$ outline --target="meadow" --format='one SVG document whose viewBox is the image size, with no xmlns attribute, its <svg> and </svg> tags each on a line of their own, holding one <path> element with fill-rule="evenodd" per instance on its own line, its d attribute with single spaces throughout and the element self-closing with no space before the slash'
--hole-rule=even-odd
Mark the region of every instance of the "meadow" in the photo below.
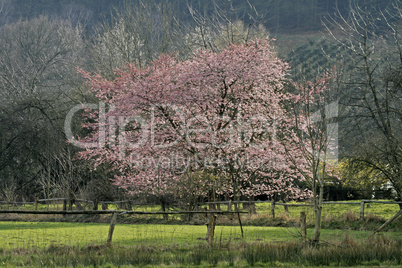
<svg viewBox="0 0 402 268">
<path fill-rule="evenodd" d="M 360 214 L 360 204 L 336 204 L 323 204 L 323 222 L 334 222 L 342 220 L 356 221 L 359 220 Z M 395 215 L 399 210 L 399 205 L 395 204 L 373 203 L 366 203 L 364 212 L 366 221 L 384 221 Z M 314 217 L 314 212 L 312 207 L 289 207 L 287 213 L 283 206 L 276 206 L 275 210 L 278 217 L 282 217 L 290 219 L 298 219 L 300 212 L 305 212 L 307 216 L 307 221 L 313 222 L 312 221 Z M 257 211 L 263 215 L 271 215 L 271 203 L 259 203 L 257 206 Z M 296 204 L 296 202 L 290 202 L 287 204 Z M 346 203 L 349 201 L 344 201 L 342 203 Z M 377 200 L 380 201 L 387 201 L 385 200 Z"/>
<path fill-rule="evenodd" d="M 71 246 L 84 247 L 90 245 L 100 245 L 106 242 L 109 228 L 109 224 L 87 223 L 31 222 L 0 222 L 0 248 L 7 249 L 29 248 L 40 249 L 44 249 L 51 246 Z M 113 245 L 124 246 L 142 245 L 157 246 L 167 246 L 171 245 L 192 246 L 199 244 L 200 242 L 205 243 L 206 227 L 202 225 L 177 225 L 155 224 L 117 224 L 113 236 Z M 299 230 L 295 227 L 274 227 L 252 226 L 243 226 L 244 238 L 242 238 L 241 232 L 239 226 L 216 226 L 215 233 L 215 243 L 236 243 L 240 241 L 248 243 L 269 243 L 284 242 L 298 239 L 299 235 Z M 336 243 L 340 243 L 344 237 L 345 231 L 338 229 L 323 229 L 322 236 L 322 241 L 330 241 Z M 350 230 L 346 232 L 349 236 L 359 239 L 365 239 L 373 232 L 369 231 L 362 231 Z M 386 234 L 393 238 L 402 239 L 402 233 L 390 231 Z M 312 233 L 313 229 L 309 228 L 308 233 Z"/>
<path fill-rule="evenodd" d="M 360 205 L 356 204 L 341 205 L 333 204 L 324 206 L 324 218 L 321 242 L 317 247 L 301 240 L 298 221 L 301 211 L 306 212 L 308 220 L 308 235 L 312 236 L 312 209 L 308 207 L 290 207 L 287 213 L 282 206 L 276 206 L 276 219 L 272 220 L 270 203 L 258 203 L 256 215 L 242 214 L 244 237 L 242 237 L 238 220 L 234 217 L 219 215 L 215 233 L 214 246 L 207 245 L 205 238 L 207 230 L 203 216 L 195 217 L 190 221 L 185 221 L 183 216 L 175 216 L 164 222 L 159 215 L 120 215 L 116 224 L 111 245 L 106 244 L 108 234 L 110 215 L 102 215 L 95 223 L 93 217 L 59 216 L 51 218 L 47 215 L 1 215 L 0 228 L 0 266 L 7 267 L 13 266 L 48 267 L 60 266 L 83 267 L 128 267 L 132 266 L 153 267 L 167 266 L 180 267 L 219 267 L 280 266 L 284 267 L 323 266 L 397 266 L 402 264 L 402 233 L 400 220 L 387 227 L 384 231 L 368 240 L 369 235 L 384 222 L 398 211 L 398 204 L 370 204 L 366 209 L 366 215 L 363 221 L 359 220 Z M 140 211 L 159 211 L 159 206 L 138 206 L 133 209 Z M 37 208 L 41 210 L 57 209 L 57 205 L 41 205 Z M 18 209 L 30 209 L 30 207 L 21 207 Z M 108 209 L 118 209 L 110 205 Z M 10 220 L 19 218 L 19 222 Z"/>
<path fill-rule="evenodd" d="M 402 241 L 401 232 L 387 232 L 367 241 L 370 231 L 348 231 L 323 229 L 323 243 L 316 247 L 302 242 L 296 237 L 297 231 L 291 228 L 279 227 L 261 227 L 245 226 L 243 239 L 237 226 L 217 226 L 214 246 L 208 246 L 204 239 L 206 230 L 205 226 L 175 225 L 166 225 L 120 224 L 116 226 L 112 245 L 106 245 L 108 224 L 31 222 L 0 222 L 0 255 L 0 266 L 8 267 L 12 266 L 47 267 L 61 266 L 82 267 L 130 267 L 134 266 L 149 267 L 171 266 L 176 267 L 220 267 L 279 266 L 283 267 L 322 266 L 342 266 L 359 265 L 366 266 L 381 265 L 396 266 L 402 264 Z"/>
</svg>

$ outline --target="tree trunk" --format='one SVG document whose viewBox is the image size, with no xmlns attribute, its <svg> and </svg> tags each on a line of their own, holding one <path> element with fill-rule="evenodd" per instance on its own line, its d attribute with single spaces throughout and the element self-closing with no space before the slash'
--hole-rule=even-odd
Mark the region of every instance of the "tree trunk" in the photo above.
<svg viewBox="0 0 402 268">
<path fill-rule="evenodd" d="M 289 214 L 289 210 L 287 205 L 284 205 L 284 208 L 286 214 L 288 215 Z M 286 202 L 287 201 L 281 200 L 282 203 L 285 204 Z"/>
<path fill-rule="evenodd" d="M 112 214 L 111 222 L 110 224 L 108 236 L 107 240 L 107 244 L 110 245 L 111 245 L 112 241 L 113 234 L 117 219 L 117 214 L 116 212 Z"/>
<path fill-rule="evenodd" d="M 253 197 L 249 197 L 249 203 L 243 203 L 243 208 L 247 210 L 250 215 L 252 215 L 256 214 L 256 206 L 254 202 L 253 203 L 254 199 Z"/>
<path fill-rule="evenodd" d="M 322 210 L 323 194 L 324 190 L 323 183 L 319 183 L 320 185 L 319 187 L 318 200 L 316 199 L 314 203 L 314 213 L 315 217 L 314 222 L 315 220 L 315 225 L 313 239 L 313 244 L 318 244 L 319 242 L 321 231 Z"/>
<path fill-rule="evenodd" d="M 301 232 L 301 237 L 303 241 L 305 241 L 307 237 L 307 231 L 306 218 L 306 214 L 305 212 L 301 212 L 300 216 Z"/>
<path fill-rule="evenodd" d="M 210 191 L 209 196 L 209 202 L 215 202 L 215 196 L 214 192 Z M 209 210 L 214 210 L 212 211 L 216 210 L 215 205 L 215 203 L 209 203 Z"/>
<path fill-rule="evenodd" d="M 93 202 L 93 210 L 98 210 L 98 199 L 95 199 Z"/>
<path fill-rule="evenodd" d="M 196 201 L 191 198 L 189 202 L 188 211 L 192 211 L 194 210 L 195 212 L 196 208 Z M 188 215 L 187 213 L 187 220 L 189 221 L 193 220 L 192 219 L 193 214 L 189 213 Z"/>
<path fill-rule="evenodd" d="M 73 205 L 75 202 L 75 200 L 71 198 L 69 200 L 69 208 L 67 208 L 71 211 L 73 209 Z"/>
<path fill-rule="evenodd" d="M 73 193 L 70 191 L 69 190 L 68 199 L 69 197 L 68 210 L 72 211 L 71 210 L 73 209 L 73 205 L 75 202 Z"/>
<path fill-rule="evenodd" d="M 161 210 L 164 212 L 166 212 L 166 204 L 163 199 L 162 201 L 161 199 Z M 167 214 L 163 214 L 163 218 L 164 220 L 168 220 L 169 219 L 169 215 Z"/>
</svg>

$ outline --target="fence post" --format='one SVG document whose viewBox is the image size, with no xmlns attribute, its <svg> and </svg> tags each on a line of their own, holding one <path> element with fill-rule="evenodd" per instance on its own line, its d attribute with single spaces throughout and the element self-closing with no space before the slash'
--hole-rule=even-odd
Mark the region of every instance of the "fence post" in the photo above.
<svg viewBox="0 0 402 268">
<path fill-rule="evenodd" d="M 231 201 L 232 203 L 231 199 L 229 199 L 228 204 L 228 211 L 231 211 L 232 206 Z"/>
<path fill-rule="evenodd" d="M 207 225 L 207 231 L 206 240 L 208 244 L 212 246 L 213 244 L 214 235 L 215 225 L 215 221 L 217 216 L 212 213 L 209 213 L 209 219 L 206 225 Z"/>
<path fill-rule="evenodd" d="M 364 220 L 364 211 L 365 203 L 362 199 L 361 203 L 360 212 L 360 219 L 361 221 Z"/>
<path fill-rule="evenodd" d="M 111 245 L 112 241 L 112 237 L 113 235 L 114 229 L 117 219 L 117 212 L 114 212 L 112 216 L 111 222 L 110 224 L 108 236 L 107 243 L 109 245 Z"/>
<path fill-rule="evenodd" d="M 284 205 L 284 209 L 286 214 L 289 214 L 289 210 L 287 205 L 285 203 Z"/>
<path fill-rule="evenodd" d="M 305 212 L 301 212 L 300 215 L 301 231 L 301 236 L 302 240 L 306 240 L 307 234 L 306 218 L 306 214 Z"/>
<path fill-rule="evenodd" d="M 39 210 L 38 209 L 38 197 L 36 197 L 35 200 L 35 211 Z"/>
<path fill-rule="evenodd" d="M 243 227 L 242 224 L 240 214 L 238 208 L 236 209 L 238 210 L 236 210 L 239 222 L 241 233 L 243 239 L 244 237 Z"/>
<path fill-rule="evenodd" d="M 69 210 L 71 211 L 73 208 L 73 204 L 74 202 L 72 198 L 70 197 L 69 196 L 68 209 Z"/>
<path fill-rule="evenodd" d="M 65 211 L 67 211 L 67 199 L 63 199 L 63 206 L 62 210 Z M 65 215 L 64 213 L 63 215 Z"/>
<path fill-rule="evenodd" d="M 130 199 L 128 202 L 127 200 L 127 205 L 126 209 L 132 211 L 132 209 L 133 211 L 132 206 Z"/>
<path fill-rule="evenodd" d="M 63 200 L 63 208 L 62 209 L 63 211 L 67 211 L 67 200 L 65 197 Z M 67 217 L 66 213 L 65 215 L 64 213 L 62 217 L 64 218 Z"/>
<path fill-rule="evenodd" d="M 249 202 L 244 202 L 243 204 L 243 208 L 248 210 L 246 211 L 248 211 L 250 215 L 252 215 L 256 214 L 256 207 L 253 199 L 250 197 L 248 201 Z"/>
<path fill-rule="evenodd" d="M 98 201 L 99 201 L 96 197 L 95 200 L 93 202 L 93 210 L 98 210 Z"/>
<path fill-rule="evenodd" d="M 275 201 L 273 200 L 271 200 L 271 207 L 272 219 L 275 219 Z"/>
<path fill-rule="evenodd" d="M 215 205 L 216 204 L 212 201 L 210 201 L 209 200 L 208 205 L 209 210 L 216 210 Z"/>
</svg>

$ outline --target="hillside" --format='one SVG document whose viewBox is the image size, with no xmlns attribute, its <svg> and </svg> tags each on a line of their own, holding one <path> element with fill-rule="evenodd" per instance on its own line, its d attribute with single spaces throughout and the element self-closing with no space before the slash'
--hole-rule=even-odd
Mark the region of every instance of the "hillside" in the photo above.
<svg viewBox="0 0 402 268">
<path fill-rule="evenodd" d="M 324 18 L 334 14 L 337 9 L 343 14 L 348 14 L 351 2 L 355 2 L 359 5 L 371 8 L 379 8 L 383 9 L 388 7 L 392 4 L 390 0 L 350 0 L 346 1 L 320 0 L 284 0 L 280 1 L 272 0 L 253 0 L 249 1 L 239 0 L 220 1 L 212 0 L 156 0 L 154 2 L 168 4 L 176 11 L 176 15 L 180 21 L 185 24 L 193 23 L 187 6 L 195 8 L 205 15 L 214 13 L 217 8 L 228 11 L 234 18 L 238 18 L 247 22 L 255 20 L 262 22 L 271 31 L 275 33 L 289 32 L 298 33 L 302 33 L 321 29 L 321 20 Z M 122 1 L 94 0 L 79 1 L 77 0 L 54 0 L 50 1 L 42 0 L 0 0 L 0 24 L 4 24 L 10 22 L 14 22 L 22 18 L 30 18 L 42 15 L 46 15 L 50 17 L 60 17 L 83 23 L 91 28 L 96 26 L 100 21 L 109 16 L 111 11 L 116 8 L 121 8 L 123 2 L 128 2 L 137 4 L 140 0 Z"/>
</svg>

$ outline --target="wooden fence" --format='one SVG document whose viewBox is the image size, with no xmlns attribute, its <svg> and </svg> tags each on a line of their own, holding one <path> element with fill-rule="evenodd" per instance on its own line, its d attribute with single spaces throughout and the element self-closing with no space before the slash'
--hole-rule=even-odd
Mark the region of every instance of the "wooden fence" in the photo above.
<svg viewBox="0 0 402 268">
<path fill-rule="evenodd" d="M 216 222 L 216 215 L 221 214 L 237 214 L 241 231 L 242 237 L 244 237 L 243 229 L 241 221 L 240 214 L 248 212 L 230 211 L 185 211 L 163 212 L 160 211 L 156 212 L 134 211 L 127 211 L 105 210 L 74 210 L 70 211 L 62 210 L 52 210 L 54 211 L 47 210 L 43 211 L 33 210 L 0 210 L 0 214 L 33 214 L 70 215 L 82 214 L 87 215 L 93 215 L 110 214 L 112 215 L 109 228 L 108 237 L 106 243 L 111 246 L 114 229 L 117 222 L 117 215 L 131 214 L 152 215 L 156 215 L 160 214 L 164 215 L 191 214 L 203 214 L 207 215 L 208 220 L 205 224 L 207 228 L 206 240 L 208 244 L 212 245 L 214 240 L 214 233 Z"/>
<path fill-rule="evenodd" d="M 300 204 L 276 202 L 272 200 L 262 201 L 220 201 L 199 203 L 198 206 L 207 205 L 212 205 L 214 211 L 217 206 L 218 212 L 220 209 L 220 205 L 227 205 L 227 212 L 231 212 L 234 205 L 237 211 L 237 205 L 241 204 L 250 206 L 251 204 L 262 203 L 271 203 L 271 214 L 273 219 L 275 219 L 275 212 L 276 206 L 283 206 L 286 212 L 288 212 L 289 207 L 313 207 L 313 204 Z M 53 198 L 51 199 L 36 199 L 35 202 L 14 202 L 0 201 L 0 204 L 13 205 L 21 205 L 30 204 L 35 206 L 36 211 L 39 203 L 59 202 L 63 202 L 63 211 L 72 211 L 73 201 L 79 209 L 84 210 L 80 203 L 85 203 L 93 206 L 92 210 L 96 211 L 97 209 L 93 201 L 80 199 L 71 200 L 66 198 Z M 393 204 L 397 204 L 401 206 L 402 201 L 389 201 L 367 200 L 363 200 L 359 201 L 348 201 L 344 202 L 330 201 L 324 201 L 322 205 L 338 204 L 343 205 L 360 204 L 360 220 L 364 220 L 365 214 L 365 205 L 370 203 Z M 122 201 L 99 201 L 96 203 L 101 205 L 103 211 L 108 211 L 108 205 L 113 204 L 117 204 L 127 211 L 131 211 L 133 206 L 141 205 L 139 206 L 150 205 L 148 204 L 134 202 L 131 200 L 124 200 Z M 180 212 L 167 212 L 169 213 L 161 212 L 147 212 L 146 214 L 164 214 L 166 215 L 170 213 L 175 214 L 184 214 Z M 144 214 L 143 212 L 138 211 L 130 214 Z M 201 213 L 197 209 L 194 213 Z M 251 209 L 248 212 L 253 213 Z"/>
<path fill-rule="evenodd" d="M 267 203 L 271 203 L 271 210 L 272 218 L 275 219 L 275 206 L 283 206 L 286 212 L 287 211 L 289 207 L 314 207 L 314 205 L 312 204 L 302 204 L 286 203 L 276 202 L 272 200 L 268 201 L 224 201 L 210 202 L 206 202 L 206 204 L 224 204 L 228 205 L 228 211 L 232 210 L 230 208 L 232 204 L 244 204 Z M 360 201 L 352 201 L 348 202 L 334 201 L 325 201 L 324 200 L 323 205 L 328 204 L 326 205 L 333 204 L 347 205 L 352 204 L 360 204 L 360 220 L 364 219 L 365 204 L 371 203 L 392 204 L 398 204 L 398 205 L 402 204 L 402 201 L 390 201 L 368 200 L 362 200 Z"/>
<path fill-rule="evenodd" d="M 0 214 L 34 214 L 69 215 L 80 214 L 93 215 L 110 214 L 112 215 L 109 228 L 108 237 L 106 242 L 109 246 L 112 242 L 112 238 L 118 215 L 130 214 L 135 215 L 170 215 L 185 214 L 189 215 L 194 214 L 202 214 L 207 215 L 207 221 L 205 224 L 207 228 L 206 241 L 211 245 L 214 240 L 214 232 L 216 221 L 216 216 L 219 214 L 237 214 L 242 236 L 243 238 L 243 229 L 240 214 L 249 212 L 240 211 L 237 205 L 242 203 L 247 205 L 258 203 L 271 203 L 271 208 L 272 218 L 275 219 L 275 206 L 284 206 L 286 212 L 289 207 L 313 207 L 313 204 L 305 204 L 283 203 L 271 201 L 229 201 L 207 202 L 203 204 L 221 205 L 225 203 L 228 207 L 228 211 L 214 210 L 184 211 L 155 211 L 151 212 L 127 210 L 67 210 L 67 202 L 71 202 L 70 200 L 63 198 L 55 198 L 53 199 L 36 199 L 35 202 L 12 202 L 0 201 L 0 204 L 20 205 L 29 204 L 35 204 L 35 210 L 24 210 L 6 209 L 0 210 Z M 365 204 L 370 203 L 395 204 L 401 205 L 402 202 L 367 200 L 362 200 L 359 202 L 323 202 L 324 205 L 329 204 L 340 204 L 344 205 L 353 204 L 360 204 L 360 219 L 364 220 L 364 214 Z M 63 201 L 63 210 L 38 210 L 38 203 L 45 202 L 53 202 L 56 201 Z M 300 216 L 301 238 L 305 241 L 307 234 L 306 216 L 305 212 L 301 212 Z M 387 225 L 402 215 L 402 210 L 399 210 L 399 212 L 385 223 L 373 233 L 370 237 L 381 230 Z M 130 201 L 118 201 L 114 202 L 108 201 L 104 202 L 100 201 L 100 204 L 105 203 L 110 204 L 132 202 Z M 74 201 L 91 203 L 92 201 L 78 199 Z M 235 205 L 235 211 L 231 210 L 232 205 Z"/>
</svg>

